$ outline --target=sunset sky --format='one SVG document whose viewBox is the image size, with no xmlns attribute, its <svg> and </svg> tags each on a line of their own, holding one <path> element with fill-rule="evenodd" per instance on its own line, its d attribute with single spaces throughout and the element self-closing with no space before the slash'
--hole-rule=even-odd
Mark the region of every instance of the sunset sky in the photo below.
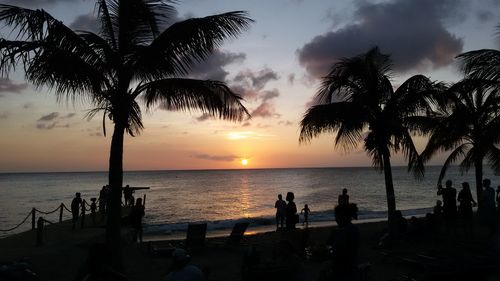
<svg viewBox="0 0 500 281">
<path fill-rule="evenodd" d="M 236 39 L 228 41 L 203 64 L 194 68 L 190 77 L 225 81 L 234 91 L 246 98 L 244 104 L 252 114 L 252 119 L 239 123 L 234 123 L 208 119 L 199 112 L 170 112 L 160 109 L 144 114 L 145 131 L 137 137 L 125 137 L 124 165 L 126 170 L 197 169 L 242 168 L 241 159 L 248 159 L 247 168 L 369 166 L 371 162 L 362 149 L 348 153 L 334 148 L 332 135 L 325 135 L 306 145 L 298 145 L 299 123 L 318 86 L 318 78 L 323 76 L 338 58 L 360 54 L 377 44 L 383 53 L 393 54 L 394 63 L 393 84 L 397 85 L 412 75 L 422 73 L 434 80 L 453 82 L 461 78 L 454 57 L 462 52 L 484 48 L 499 48 L 496 26 L 500 23 L 500 0 L 395 0 L 391 1 L 335 0 L 182 0 L 175 4 L 178 10 L 177 20 L 236 10 L 245 10 L 255 22 L 250 29 Z M 107 137 L 103 136 L 101 115 L 89 121 L 83 116 L 93 106 L 82 102 L 74 104 L 56 101 L 55 96 L 46 88 L 37 89 L 25 82 L 23 73 L 20 71 L 0 79 L 0 172 L 47 171 L 94 171 L 107 169 L 112 124 L 107 122 Z M 0 0 L 0 3 L 44 9 L 76 30 L 98 30 L 94 9 L 95 2 L 90 0 Z M 405 164 L 401 157 L 396 155 L 393 162 L 397 165 Z M 10 29 L 1 28 L 1 37 L 8 36 Z M 442 157 L 437 157 L 431 164 L 442 164 Z M 418 139 L 419 147 L 425 146 L 425 139 Z"/>
</svg>

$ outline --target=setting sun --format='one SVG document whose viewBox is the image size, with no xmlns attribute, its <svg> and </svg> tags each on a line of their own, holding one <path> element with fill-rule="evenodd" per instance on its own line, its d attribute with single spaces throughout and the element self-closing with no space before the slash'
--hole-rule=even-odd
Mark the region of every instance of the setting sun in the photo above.
<svg viewBox="0 0 500 281">
<path fill-rule="evenodd" d="M 247 166 L 249 162 L 247 158 L 246 160 L 245 158 L 241 160 L 241 164 L 244 166 Z"/>
</svg>

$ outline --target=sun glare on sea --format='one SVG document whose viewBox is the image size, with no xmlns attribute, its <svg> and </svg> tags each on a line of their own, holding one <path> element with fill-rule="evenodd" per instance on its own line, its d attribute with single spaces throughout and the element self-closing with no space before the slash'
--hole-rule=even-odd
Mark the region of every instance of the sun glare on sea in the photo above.
<svg viewBox="0 0 500 281">
<path fill-rule="evenodd" d="M 249 163 L 248 159 L 244 158 L 242 159 L 241 160 L 241 165 L 243 166 L 247 166 Z"/>
</svg>

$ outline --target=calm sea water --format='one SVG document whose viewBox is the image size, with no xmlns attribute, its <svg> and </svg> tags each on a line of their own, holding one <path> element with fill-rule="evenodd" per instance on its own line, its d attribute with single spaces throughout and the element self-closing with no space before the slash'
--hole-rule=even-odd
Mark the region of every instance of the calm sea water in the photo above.
<svg viewBox="0 0 500 281">
<path fill-rule="evenodd" d="M 209 229 L 221 229 L 230 228 L 237 220 L 249 220 L 251 225 L 260 225 L 273 224 L 274 204 L 278 193 L 285 195 L 287 191 L 294 191 L 296 198 L 296 203 L 300 211 L 304 204 L 308 204 L 312 212 L 310 219 L 314 221 L 327 221 L 333 219 L 333 210 L 338 195 L 343 188 L 348 188 L 351 201 L 358 204 L 361 218 L 385 217 L 386 202 L 384 176 L 372 168 L 314 168 L 292 169 L 167 171 L 148 171 L 128 172 L 124 173 L 124 183 L 133 186 L 149 186 L 150 190 L 137 192 L 136 196 L 147 195 L 145 223 L 147 232 L 155 234 L 170 233 L 185 229 L 188 222 L 209 222 Z M 100 188 L 107 182 L 107 172 L 79 172 L 77 173 L 26 173 L 0 174 L 0 229 L 10 228 L 24 219 L 33 207 L 45 211 L 52 211 L 62 202 L 69 206 L 75 192 L 80 192 L 87 201 L 92 197 L 98 197 Z M 406 167 L 393 167 L 393 175 L 398 209 L 404 210 L 406 215 L 426 213 L 438 198 L 436 194 L 436 183 L 440 167 L 428 167 L 424 179 L 418 181 L 406 172 Z M 455 167 L 448 172 L 447 178 L 453 179 L 457 187 L 461 181 L 468 181 L 474 186 L 473 172 L 462 176 Z M 494 186 L 500 184 L 500 178 L 487 171 L 485 176 L 491 178 Z M 16 231 L 6 233 L 10 234 L 30 229 L 30 219 Z M 50 221 L 57 221 L 58 214 L 43 216 Z M 0 237 L 7 234 L 0 232 Z M 65 218 L 71 217 L 67 212 Z"/>
</svg>

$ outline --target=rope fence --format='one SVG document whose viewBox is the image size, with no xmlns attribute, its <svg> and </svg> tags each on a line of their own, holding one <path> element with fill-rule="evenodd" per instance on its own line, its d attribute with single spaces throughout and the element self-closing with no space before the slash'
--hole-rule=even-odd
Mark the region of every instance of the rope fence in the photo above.
<svg viewBox="0 0 500 281">
<path fill-rule="evenodd" d="M 0 229 L 0 232 L 7 232 L 12 231 L 18 228 L 25 223 L 32 214 L 32 212 L 29 212 L 25 218 L 25 219 L 20 222 L 20 223 L 13 227 L 8 229 Z"/>
<path fill-rule="evenodd" d="M 63 202 L 58 207 L 51 211 L 44 211 L 34 208 L 30 211 L 22 221 L 16 225 L 10 228 L 6 229 L 0 229 L 0 232 L 8 232 L 13 231 L 17 229 L 26 223 L 31 216 L 31 229 L 36 230 L 37 236 L 36 244 L 39 246 L 43 244 L 43 239 L 44 223 L 52 225 L 57 223 L 48 220 L 40 216 L 37 218 L 36 214 L 49 215 L 55 213 L 59 210 L 59 218 L 58 222 L 61 223 L 63 222 L 63 218 L 64 210 L 66 210 L 69 214 L 73 214 L 73 211 L 68 208 Z M 85 225 L 85 221 L 86 211 L 92 216 L 92 220 L 95 225 L 95 214 L 99 212 L 102 215 L 106 214 L 100 212 L 101 210 L 99 207 L 100 204 L 96 203 L 96 206 L 93 213 L 92 211 L 92 204 L 89 204 L 86 200 L 82 200 L 79 206 L 78 210 L 81 210 L 81 214 L 79 214 L 81 226 L 81 229 L 83 229 Z M 145 207 L 146 196 L 144 193 L 144 205 Z M 75 221 L 73 221 L 73 229 L 75 226 Z M 127 206 L 127 205 L 122 202 L 122 206 Z"/>
</svg>

